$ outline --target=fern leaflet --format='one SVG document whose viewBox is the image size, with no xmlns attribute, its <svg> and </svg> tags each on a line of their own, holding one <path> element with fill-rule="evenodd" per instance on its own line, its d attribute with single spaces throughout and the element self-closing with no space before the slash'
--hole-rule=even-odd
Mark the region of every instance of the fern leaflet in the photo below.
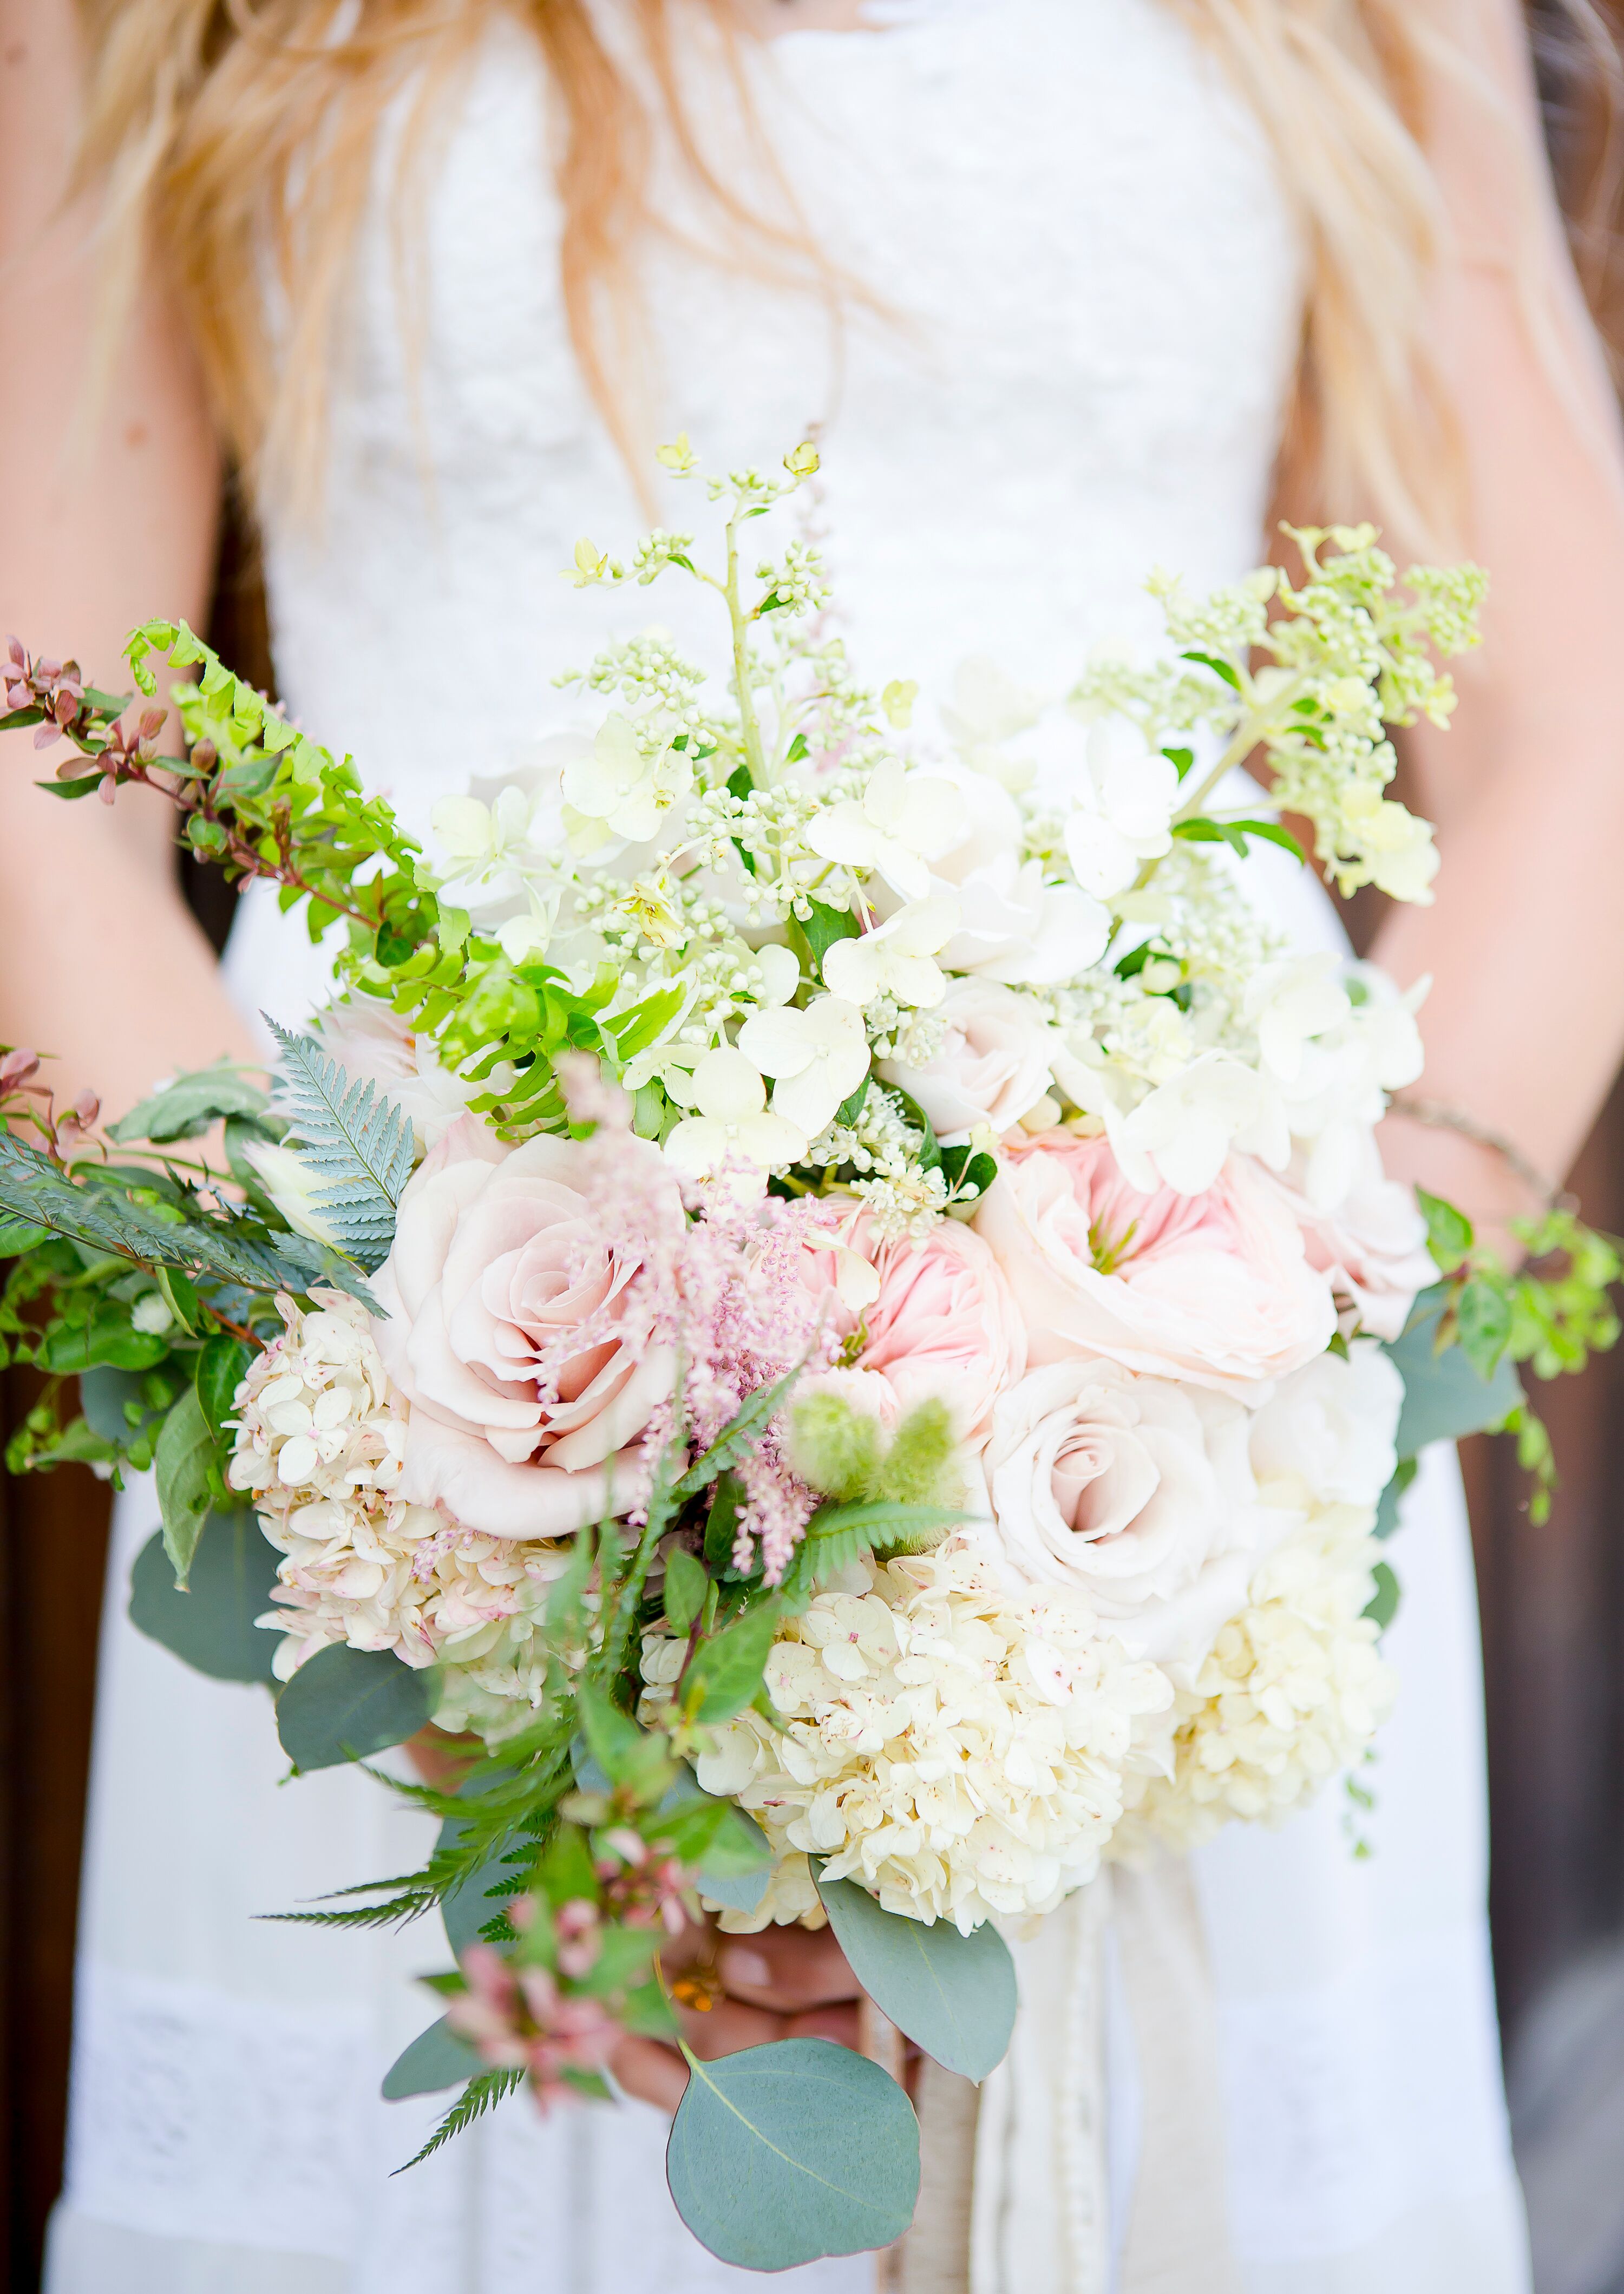
<svg viewBox="0 0 1624 2294">
<path fill-rule="evenodd" d="M 400 2175 L 421 2162 L 516 2089 L 525 2075 L 521 2068 L 506 2067 L 479 2075 L 470 2080 L 433 2135 L 414 2157 L 394 2172 Z"/>
<path fill-rule="evenodd" d="M 285 1056 L 278 1078 L 276 1101 L 318 1184 L 313 1204 L 342 1248 L 368 1273 L 381 1265 L 394 1240 L 396 1206 L 412 1168 L 413 1139 L 409 1122 L 370 1078 L 353 1081 L 311 1036 L 294 1034 L 268 1020 Z"/>
</svg>

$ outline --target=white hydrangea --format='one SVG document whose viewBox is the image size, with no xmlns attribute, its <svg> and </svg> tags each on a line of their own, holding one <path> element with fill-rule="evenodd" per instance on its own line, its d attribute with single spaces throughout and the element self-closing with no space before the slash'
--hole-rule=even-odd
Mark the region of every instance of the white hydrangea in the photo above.
<svg viewBox="0 0 1624 2294">
<path fill-rule="evenodd" d="M 827 1877 L 854 1877 L 889 1911 L 971 1930 L 990 1917 L 1045 1912 L 1092 1875 L 1124 1804 L 1125 1775 L 1173 1700 L 1167 1676 L 1100 1631 L 1086 1598 L 1071 1588 L 1008 1589 L 987 1558 L 954 1538 L 928 1555 L 857 1563 L 783 1628 L 766 1666 L 775 1724 L 751 1709 L 719 1729 L 696 1770 L 706 1790 L 735 1797 L 766 1829 L 780 1866 L 766 1903 L 751 1916 L 723 1916 L 735 1930 L 794 1917 L 813 1908 L 806 1856 L 824 1857 Z M 650 1635 L 643 1654 L 651 1715 L 682 1664 L 682 1644 Z"/>
<path fill-rule="evenodd" d="M 500 1541 L 467 1533 L 435 1509 L 405 1503 L 395 1494 L 407 1435 L 407 1404 L 391 1389 L 363 1308 L 341 1294 L 322 1293 L 320 1309 L 308 1313 L 280 1298 L 286 1333 L 258 1356 L 237 1392 L 237 1441 L 228 1478 L 252 1495 L 266 1538 L 282 1553 L 276 1608 L 259 1622 L 285 1634 L 273 1664 L 284 1680 L 321 1647 L 337 1642 L 365 1650 L 390 1650 L 413 1668 L 443 1667 L 444 1692 L 435 1717 L 445 1726 L 518 1724 L 540 1699 L 546 1667 L 539 1634 L 548 1584 L 564 1571 L 569 1549 L 541 1541 Z"/>
<path fill-rule="evenodd" d="M 1178 1695 L 1172 1775 L 1130 1778 L 1131 1809 L 1110 1843 L 1113 1857 L 1133 1857 L 1159 1843 L 1182 1851 L 1212 1836 L 1231 1819 L 1278 1821 L 1359 1760 L 1393 1703 L 1397 1678 L 1378 1652 L 1379 1628 L 1363 1614 L 1375 1591 L 1372 1570 L 1382 1548 L 1369 1533 L 1370 1509 L 1340 1505 L 1328 1507 L 1279 1544 L 1253 1579 L 1248 1606 L 1221 1630 L 1205 1663 Z"/>
</svg>

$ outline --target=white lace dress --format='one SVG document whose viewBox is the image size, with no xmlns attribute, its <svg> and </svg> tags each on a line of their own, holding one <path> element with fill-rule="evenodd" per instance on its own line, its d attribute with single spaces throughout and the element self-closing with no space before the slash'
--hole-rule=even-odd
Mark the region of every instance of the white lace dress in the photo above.
<svg viewBox="0 0 1624 2294">
<path fill-rule="evenodd" d="M 838 345 L 816 305 L 655 248 L 647 282 L 662 348 L 662 434 L 686 427 L 710 463 L 771 460 L 820 422 L 834 567 L 851 645 L 865 668 L 939 691 L 971 652 L 1043 687 L 1065 682 L 1096 639 L 1151 633 L 1141 575 L 1159 563 L 1206 585 L 1255 562 L 1299 316 L 1299 254 L 1254 125 L 1158 0 L 904 0 L 875 34 L 791 33 L 765 62 L 761 102 L 822 244 L 880 292 L 888 319 L 852 318 Z M 422 2137 L 431 2106 L 378 2102 L 379 2074 L 434 2009 L 408 1979 L 443 1961 L 438 1934 L 337 1938 L 255 1917 L 416 1860 L 424 1826 L 362 1777 L 329 1773 L 287 1786 L 262 1692 L 207 1682 L 134 1633 L 122 1616 L 128 1563 L 155 1516 L 141 1493 L 121 1505 L 104 1637 L 81 1956 L 69 2185 L 54 2226 L 49 2294 L 712 2294 L 747 2284 L 686 2237 L 664 2192 L 662 2119 L 639 2105 L 539 2119 L 521 2099 L 414 2174 L 389 2178 Z M 1485 1848 L 1478 1661 L 1469 1552 L 1452 1459 L 1423 1473 L 1395 1550 L 1406 1600 L 1390 1639 L 1403 1698 L 1382 1744 L 1368 1861 L 1351 1858 L 1336 1796 L 1274 1834 L 1235 1828 L 1198 1860 L 1219 2000 L 1232 2241 L 1250 2294 L 1522 2294 L 1522 2228 L 1503 2119 L 1483 1911 Z M 591 652 L 609 601 L 560 579 L 580 534 L 614 544 L 644 524 L 574 370 L 556 275 L 558 216 L 547 171 L 541 67 L 517 30 L 500 31 L 471 78 L 426 209 L 428 305 L 413 403 L 382 222 L 369 239 L 336 399 L 334 465 L 320 535 L 264 511 L 279 676 L 293 710 L 416 817 L 467 771 L 496 769 L 558 708 L 550 677 Z M 268 904 L 249 903 L 229 957 L 243 1000 L 293 1019 L 315 990 L 311 956 Z M 1125 2210 L 1136 2143 L 1133 2035 L 1118 2014 L 1110 2054 L 1114 2205 Z M 1268 880 L 1309 942 L 1336 931 L 1327 907 L 1285 865 Z M 798 2294 L 857 2294 L 873 2282 L 863 2257 L 792 2274 Z M 682 608 L 664 590 L 621 602 L 628 623 Z M 1028 2279 L 976 2294 L 1075 2294 Z M 1209 2294 L 1200 2273 L 1157 2283 L 1167 2294 Z"/>
</svg>

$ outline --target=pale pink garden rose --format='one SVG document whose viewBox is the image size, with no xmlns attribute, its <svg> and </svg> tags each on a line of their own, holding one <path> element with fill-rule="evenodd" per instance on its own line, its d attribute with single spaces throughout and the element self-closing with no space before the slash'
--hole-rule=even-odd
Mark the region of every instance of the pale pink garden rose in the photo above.
<svg viewBox="0 0 1624 2294">
<path fill-rule="evenodd" d="M 1438 1270 L 1428 1251 L 1426 1224 L 1411 1189 L 1384 1175 L 1375 1139 L 1367 1132 L 1353 1182 L 1343 1200 L 1328 1211 L 1315 1206 L 1305 1192 L 1284 1181 L 1278 1184 L 1302 1232 L 1308 1262 L 1325 1276 L 1340 1307 L 1345 1331 L 1360 1329 L 1376 1338 L 1393 1339 L 1401 1334 L 1418 1293 L 1438 1281 Z"/>
<path fill-rule="evenodd" d="M 941 1047 L 932 1058 L 916 1066 L 893 1061 L 881 1063 L 880 1076 L 912 1096 L 924 1110 L 943 1143 L 962 1143 L 973 1129 L 985 1124 L 999 1134 L 1015 1126 L 1046 1094 L 1052 1080 L 1052 1061 L 1060 1041 L 1039 1008 L 1011 988 L 991 980 L 956 977 L 931 1016 L 944 1029 Z"/>
<path fill-rule="evenodd" d="M 1247 1449 L 1251 1414 L 1241 1403 L 1208 1389 L 1134 1374 L 1110 1360 L 1072 1360 L 1035 1369 L 998 1402 L 982 1463 L 994 1518 L 974 1533 L 1024 1583 L 1068 1586 L 1086 1593 L 1097 1615 L 1133 1652 L 1162 1662 L 1199 1664 L 1224 1621 L 1243 1606 L 1251 1575 L 1278 1532 L 1296 1524 L 1293 1512 L 1271 1517 L 1259 1504 Z"/>
<path fill-rule="evenodd" d="M 862 1345 L 852 1363 L 817 1380 L 842 1393 L 856 1407 L 871 1409 L 888 1427 L 924 1399 L 939 1398 L 952 1412 L 958 1439 L 968 1449 L 979 1450 L 990 1432 L 994 1403 L 1026 1371 L 1027 1338 L 1012 1291 L 990 1249 L 970 1228 L 954 1220 L 939 1221 L 922 1238 L 877 1239 L 873 1220 L 864 1212 L 832 1239 L 832 1246 L 805 1254 L 806 1279 L 818 1291 L 827 1290 L 834 1329 L 844 1334 L 862 1330 Z M 841 1258 L 853 1255 L 877 1280 L 877 1292 L 851 1280 L 857 1269 L 841 1270 Z"/>
<path fill-rule="evenodd" d="M 1231 1156 L 1212 1188 L 1189 1196 L 1165 1187 L 1141 1193 L 1124 1178 L 1107 1139 L 1053 1133 L 1007 1153 L 1000 1177 L 978 1208 L 973 1224 L 1003 1266 L 1027 1326 L 1033 1366 L 1084 1356 L 1107 1357 L 1148 1375 L 1186 1380 L 1261 1403 L 1279 1379 L 1321 1352 L 1336 1331 L 1336 1314 L 1329 1284 L 1309 1265 L 1298 1225 L 1277 1183 L 1246 1157 Z"/>
<path fill-rule="evenodd" d="M 636 1246 L 605 1234 L 587 1189 L 590 1143 L 544 1136 L 509 1149 L 471 1116 L 454 1123 L 409 1184 L 401 1200 L 394 1247 L 372 1286 L 388 1317 L 374 1331 L 389 1377 L 411 1406 L 399 1494 L 410 1502 L 439 1506 L 465 1526 L 494 1537 L 557 1537 L 634 1502 L 642 1483 L 635 1442 L 674 1385 L 674 1351 L 656 1339 Z M 628 1136 L 616 1151 L 643 1161 L 631 1191 L 678 1224 L 682 1212 L 677 1185 L 654 1147 Z"/>
</svg>

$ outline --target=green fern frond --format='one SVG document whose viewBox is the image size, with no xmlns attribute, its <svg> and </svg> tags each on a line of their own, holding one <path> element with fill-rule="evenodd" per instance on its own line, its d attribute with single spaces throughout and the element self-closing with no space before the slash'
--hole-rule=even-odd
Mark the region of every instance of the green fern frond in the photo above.
<svg viewBox="0 0 1624 2294">
<path fill-rule="evenodd" d="M 427 2142 L 413 2158 L 394 2171 L 400 2175 L 423 2161 L 517 2087 L 525 2075 L 522 2069 L 507 2067 L 476 2076 L 471 2079 Z"/>
<path fill-rule="evenodd" d="M 355 1081 L 309 1035 L 296 1035 L 268 1021 L 283 1053 L 275 1100 L 318 1184 L 313 1205 L 345 1250 L 369 1273 L 382 1264 L 394 1240 L 396 1206 L 412 1168 L 413 1142 L 410 1125 L 370 1078 Z"/>
</svg>

